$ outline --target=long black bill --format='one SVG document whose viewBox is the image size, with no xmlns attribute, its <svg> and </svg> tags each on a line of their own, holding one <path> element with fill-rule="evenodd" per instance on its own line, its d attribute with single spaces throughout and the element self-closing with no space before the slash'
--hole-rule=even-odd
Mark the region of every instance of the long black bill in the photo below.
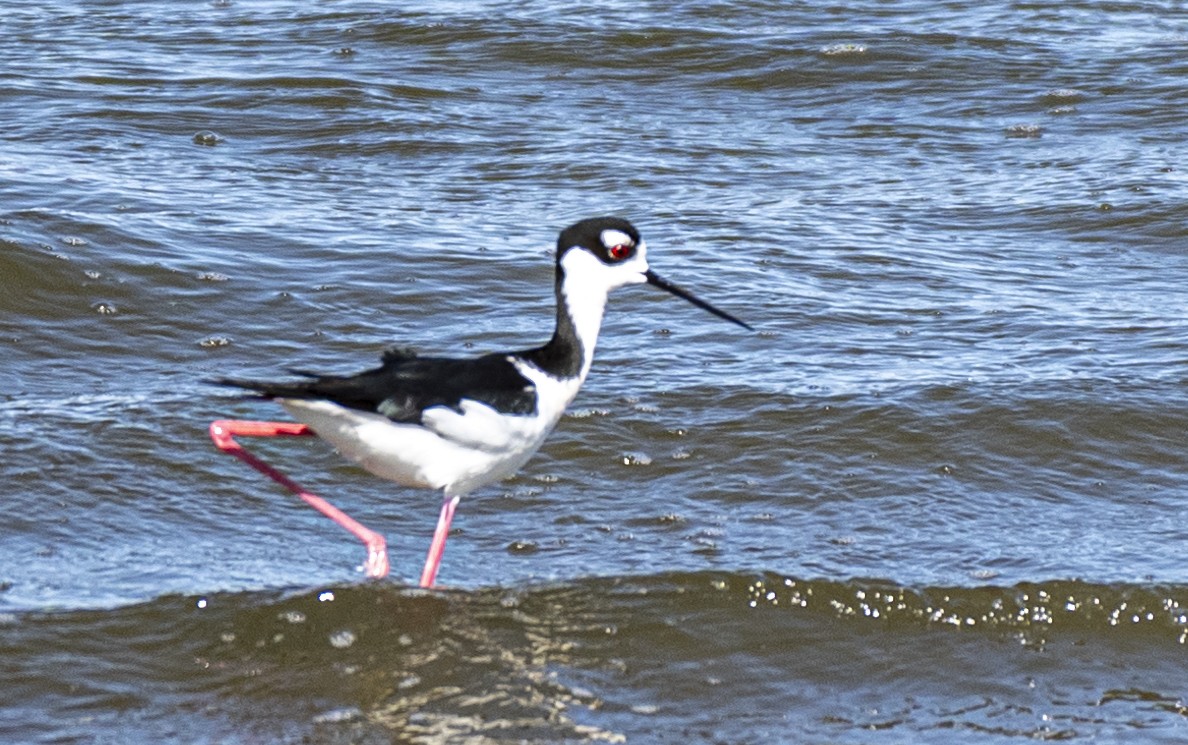
<svg viewBox="0 0 1188 745">
<path fill-rule="evenodd" d="M 754 330 L 751 326 L 735 317 L 696 297 L 686 290 L 660 277 L 650 270 L 644 273 L 647 283 L 664 290 L 686 301 L 723 319 L 736 324 L 748 330 Z"/>
</svg>

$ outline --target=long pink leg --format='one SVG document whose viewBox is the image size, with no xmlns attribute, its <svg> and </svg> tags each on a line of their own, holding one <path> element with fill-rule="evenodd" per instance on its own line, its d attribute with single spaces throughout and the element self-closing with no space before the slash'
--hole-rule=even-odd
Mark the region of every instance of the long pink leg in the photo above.
<svg viewBox="0 0 1188 745">
<path fill-rule="evenodd" d="M 425 588 L 432 587 L 435 582 L 451 523 L 460 498 L 456 496 L 445 498 L 420 580 L 420 587 Z"/>
<path fill-rule="evenodd" d="M 314 434 L 306 425 L 298 423 L 231 420 L 219 420 L 211 423 L 210 430 L 211 438 L 219 449 L 238 458 L 291 491 L 308 504 L 350 532 L 365 544 L 369 553 L 363 567 L 367 576 L 377 578 L 386 576 L 390 570 L 385 537 L 365 527 L 324 499 L 309 492 L 274 468 L 248 452 L 233 439 L 233 435 L 262 437 L 283 436 L 305 436 Z"/>
</svg>

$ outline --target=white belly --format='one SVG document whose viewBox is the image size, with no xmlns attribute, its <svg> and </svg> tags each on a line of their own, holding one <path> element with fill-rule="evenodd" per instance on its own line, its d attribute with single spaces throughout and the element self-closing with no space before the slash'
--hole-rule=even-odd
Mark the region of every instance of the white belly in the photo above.
<svg viewBox="0 0 1188 745">
<path fill-rule="evenodd" d="M 377 476 L 409 487 L 443 489 L 447 496 L 459 496 L 514 474 L 539 448 L 556 421 L 542 422 L 538 417 L 503 417 L 484 405 L 466 401 L 463 414 L 444 407 L 427 410 L 425 418 L 428 426 L 396 423 L 379 414 L 349 409 L 330 402 L 281 398 L 280 402 L 294 418 L 310 426 L 318 436 L 330 443 L 343 455 Z"/>
</svg>

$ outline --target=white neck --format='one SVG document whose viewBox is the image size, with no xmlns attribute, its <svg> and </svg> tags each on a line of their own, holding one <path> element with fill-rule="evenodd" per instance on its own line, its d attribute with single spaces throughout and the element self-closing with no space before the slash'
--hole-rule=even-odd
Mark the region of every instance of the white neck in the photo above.
<svg viewBox="0 0 1188 745">
<path fill-rule="evenodd" d="M 586 250 L 571 249 L 562 256 L 560 266 L 563 273 L 560 299 L 565 305 L 582 348 L 583 359 L 580 375 L 583 381 L 591 366 L 609 293 L 613 290 L 624 285 L 642 283 L 646 281 L 645 273 L 648 269 L 645 245 L 641 242 L 634 257 L 623 263 L 608 266 Z"/>
<path fill-rule="evenodd" d="M 603 283 L 590 280 L 602 267 L 601 263 L 584 251 L 570 251 L 562 260 L 562 266 L 565 272 L 561 288 L 561 297 L 573 323 L 575 332 L 582 347 L 583 358 L 580 378 L 585 378 L 591 366 L 606 306 L 608 290 Z"/>
</svg>

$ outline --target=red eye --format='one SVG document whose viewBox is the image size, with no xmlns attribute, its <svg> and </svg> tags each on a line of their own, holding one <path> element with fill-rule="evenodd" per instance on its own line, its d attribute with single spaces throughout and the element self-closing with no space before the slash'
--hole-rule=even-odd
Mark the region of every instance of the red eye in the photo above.
<svg viewBox="0 0 1188 745">
<path fill-rule="evenodd" d="M 609 256 L 617 261 L 622 261 L 630 256 L 633 248 L 631 244 L 616 244 L 608 249 Z"/>
</svg>

